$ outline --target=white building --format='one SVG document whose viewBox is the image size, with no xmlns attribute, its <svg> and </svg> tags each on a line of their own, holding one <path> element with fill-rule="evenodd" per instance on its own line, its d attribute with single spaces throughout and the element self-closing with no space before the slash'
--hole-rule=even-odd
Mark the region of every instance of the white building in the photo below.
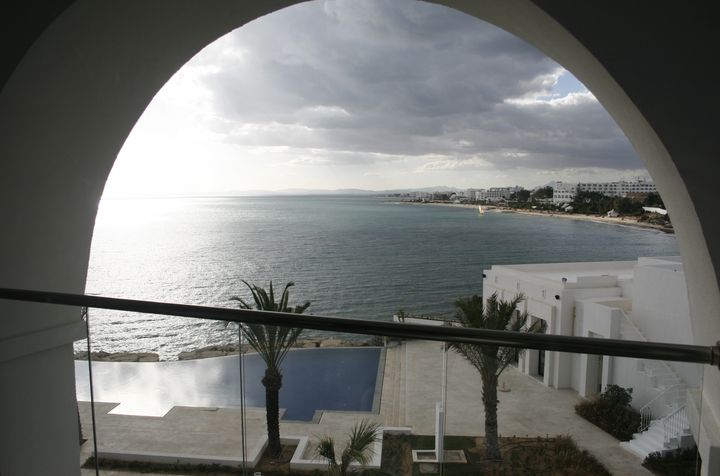
<svg viewBox="0 0 720 476">
<path fill-rule="evenodd" d="M 540 321 L 545 332 L 551 334 L 642 341 L 669 342 L 687 344 L 692 342 L 689 307 L 683 265 L 678 257 L 666 258 L 641 258 L 636 261 L 495 266 L 484 272 L 483 299 L 496 292 L 501 299 L 511 299 L 521 292 L 526 298 L 518 311 L 529 313 L 529 323 Z M 610 383 L 633 389 L 633 407 L 653 414 L 653 419 L 662 422 L 665 417 L 681 418 L 683 423 L 680 435 L 670 435 L 687 444 L 691 427 L 696 430 L 698 422 L 698 405 L 702 373 L 699 365 L 626 358 L 528 350 L 517 361 L 520 372 L 540 379 L 549 387 L 574 389 L 582 396 L 590 396 L 599 392 Z M 642 442 L 634 441 L 631 446 L 642 446 Z"/>
<path fill-rule="evenodd" d="M 657 189 L 654 183 L 650 180 L 638 179 L 634 181 L 623 181 L 600 183 L 577 183 L 577 191 L 595 192 L 614 197 L 625 197 L 629 194 L 638 194 L 657 193 Z"/>
<path fill-rule="evenodd" d="M 513 186 L 511 187 L 493 187 L 487 190 L 485 194 L 485 199 L 491 201 L 495 201 L 506 200 L 510 198 L 512 194 L 522 190 L 522 187 L 518 186 Z"/>
<path fill-rule="evenodd" d="M 552 202 L 555 204 L 569 203 L 574 201 L 578 189 L 578 185 L 574 183 L 568 183 L 557 181 L 552 185 L 553 191 L 553 195 Z"/>
</svg>

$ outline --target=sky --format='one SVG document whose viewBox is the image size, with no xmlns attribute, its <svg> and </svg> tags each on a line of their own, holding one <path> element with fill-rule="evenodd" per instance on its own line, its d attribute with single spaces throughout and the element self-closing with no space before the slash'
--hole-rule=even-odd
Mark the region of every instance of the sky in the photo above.
<svg viewBox="0 0 720 476">
<path fill-rule="evenodd" d="M 626 137 L 593 95 L 567 71 L 531 45 L 483 21 L 448 8 L 412 0 L 339 0 L 306 2 L 257 19 L 210 44 L 179 70 L 155 96 L 124 144 L 105 188 L 105 197 L 124 196 L 242 193 L 257 190 L 361 188 L 372 190 L 411 189 L 444 185 L 461 189 L 516 185 L 532 188 L 555 180 L 603 182 L 648 175 Z"/>
</svg>

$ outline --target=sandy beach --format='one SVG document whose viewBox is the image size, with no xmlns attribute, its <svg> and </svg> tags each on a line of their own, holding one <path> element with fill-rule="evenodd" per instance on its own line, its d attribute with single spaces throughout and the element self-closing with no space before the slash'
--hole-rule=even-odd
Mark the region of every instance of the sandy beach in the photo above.
<svg viewBox="0 0 720 476">
<path fill-rule="evenodd" d="M 615 225 L 626 226 L 658 230 L 667 233 L 674 233 L 672 228 L 661 225 L 657 225 L 638 221 L 636 217 L 612 217 L 592 215 L 557 213 L 550 213 L 522 210 L 506 209 L 502 209 L 502 212 L 539 216 L 545 216 L 558 218 L 578 220 Z"/>
<path fill-rule="evenodd" d="M 593 215 L 544 212 L 497 207 L 492 205 L 483 205 L 483 209 L 488 212 L 512 213 L 577 220 L 590 221 L 598 223 L 658 230 L 667 233 L 674 233 L 672 227 L 668 227 L 661 225 L 657 225 L 638 221 L 637 217 L 612 217 Z M 435 202 L 421 202 L 399 201 L 388 202 L 388 203 L 409 205 L 469 208 L 477 209 L 478 205 Z"/>
</svg>

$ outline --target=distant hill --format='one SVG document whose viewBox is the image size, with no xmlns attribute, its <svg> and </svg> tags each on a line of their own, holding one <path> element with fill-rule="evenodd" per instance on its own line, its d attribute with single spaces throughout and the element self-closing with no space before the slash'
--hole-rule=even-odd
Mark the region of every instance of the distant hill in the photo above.
<svg viewBox="0 0 720 476">
<path fill-rule="evenodd" d="M 428 187 L 386 190 L 370 190 L 350 188 L 344 189 L 334 189 L 330 190 L 322 189 L 307 189 L 299 188 L 276 190 L 277 191 L 267 190 L 258 190 L 238 191 L 223 193 L 223 195 L 254 196 L 285 195 L 381 195 L 394 193 L 421 192 L 455 192 L 461 190 L 457 188 L 445 186 L 437 186 L 435 187 Z"/>
</svg>

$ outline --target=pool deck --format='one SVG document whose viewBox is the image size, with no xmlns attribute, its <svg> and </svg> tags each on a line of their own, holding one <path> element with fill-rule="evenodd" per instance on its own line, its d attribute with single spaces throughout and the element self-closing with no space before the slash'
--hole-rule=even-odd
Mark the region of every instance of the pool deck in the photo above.
<svg viewBox="0 0 720 476">
<path fill-rule="evenodd" d="M 164 456 L 170 461 L 183 457 L 188 461 L 218 461 L 237 462 L 240 457 L 240 409 L 230 408 L 175 407 L 163 417 L 135 416 L 108 414 L 117 404 L 96 403 L 96 414 L 99 452 L 111 456 L 125 454 L 132 458 L 157 458 Z M 442 357 L 442 344 L 424 341 L 408 341 L 402 344 L 386 348 L 385 367 L 379 412 L 375 414 L 359 412 L 324 412 L 318 423 L 281 421 L 281 436 L 303 438 L 304 452 L 295 456 L 300 460 L 312 460 L 314 440 L 326 435 L 331 436 L 341 445 L 353 423 L 365 418 L 376 421 L 385 427 L 407 427 L 415 434 L 434 434 L 435 404 L 441 399 Z M 614 476 L 652 475 L 642 467 L 639 458 L 620 447 L 617 440 L 575 414 L 572 406 L 580 399 L 574 391 L 553 389 L 509 367 L 499 379 L 511 391 L 499 393 L 499 427 L 501 435 L 538 436 L 565 434 L 572 436 L 578 445 L 595 455 Z M 481 399 L 481 384 L 477 372 L 458 355 L 450 352 L 448 356 L 446 434 L 481 436 L 484 432 L 484 415 Z M 258 455 L 265 436 L 265 417 L 263 408 L 247 408 L 247 450 Z M 86 438 L 92 435 L 90 404 L 80 401 L 80 414 Z M 81 449 L 81 460 L 86 458 L 92 453 L 92 441 L 87 441 Z M 103 471 L 103 474 L 129 475 L 133 473 Z M 95 474 L 90 470 L 83 470 L 82 475 Z"/>
</svg>

